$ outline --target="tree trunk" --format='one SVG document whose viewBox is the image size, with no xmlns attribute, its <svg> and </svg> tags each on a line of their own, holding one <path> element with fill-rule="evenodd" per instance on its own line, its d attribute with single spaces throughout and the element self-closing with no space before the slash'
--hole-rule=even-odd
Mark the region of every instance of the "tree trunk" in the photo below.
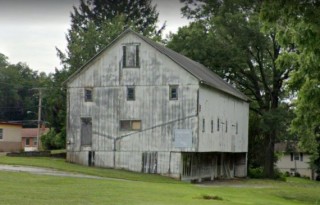
<svg viewBox="0 0 320 205">
<path fill-rule="evenodd" d="M 274 147 L 276 134 L 275 131 L 271 131 L 268 133 L 266 133 L 265 140 L 265 153 L 264 170 L 264 176 L 268 178 L 274 178 Z"/>
</svg>

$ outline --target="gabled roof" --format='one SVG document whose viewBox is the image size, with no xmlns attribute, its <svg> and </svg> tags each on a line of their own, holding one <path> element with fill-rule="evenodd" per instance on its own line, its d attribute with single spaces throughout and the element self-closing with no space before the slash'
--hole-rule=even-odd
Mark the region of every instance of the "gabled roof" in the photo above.
<svg viewBox="0 0 320 205">
<path fill-rule="evenodd" d="M 169 58 L 179 65 L 195 77 L 200 81 L 200 83 L 204 84 L 228 94 L 245 101 L 248 101 L 248 99 L 245 95 L 229 84 L 216 74 L 207 68 L 203 65 L 184 56 L 164 46 L 159 44 L 148 38 L 140 34 L 135 32 L 129 28 L 122 33 L 114 40 L 107 46 L 91 59 L 84 65 L 69 77 L 64 83 L 64 84 L 71 80 L 82 70 L 91 62 L 99 56 L 106 50 L 125 35 L 129 33 L 132 33 L 139 37 L 144 41 Z"/>
</svg>

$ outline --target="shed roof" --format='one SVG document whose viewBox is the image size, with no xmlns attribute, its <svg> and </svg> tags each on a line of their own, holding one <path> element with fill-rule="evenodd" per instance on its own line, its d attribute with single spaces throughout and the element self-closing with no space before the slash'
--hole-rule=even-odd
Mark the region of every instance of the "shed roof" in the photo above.
<svg viewBox="0 0 320 205">
<path fill-rule="evenodd" d="M 169 58 L 179 65 L 187 71 L 198 79 L 200 83 L 204 84 L 228 94 L 245 101 L 249 101 L 248 100 L 247 96 L 246 96 L 231 85 L 226 82 L 219 76 L 203 65 L 195 61 L 191 60 L 191 59 L 172 50 L 136 32 L 135 32 L 129 28 L 123 32 L 113 41 L 92 58 L 84 65 L 80 68 L 67 79 L 64 84 L 71 80 L 82 70 L 91 62 L 99 56 L 112 45 L 117 41 L 127 34 L 132 33 L 139 37 L 144 41 Z"/>
<path fill-rule="evenodd" d="M 37 137 L 38 132 L 38 128 L 23 128 L 22 131 L 22 137 Z M 49 128 L 44 128 L 44 127 L 40 129 L 40 135 L 47 133 L 49 130 Z"/>
<path fill-rule="evenodd" d="M 9 125 L 22 127 L 22 124 L 21 123 L 11 122 L 1 122 L 0 120 L 0 125 Z"/>
</svg>

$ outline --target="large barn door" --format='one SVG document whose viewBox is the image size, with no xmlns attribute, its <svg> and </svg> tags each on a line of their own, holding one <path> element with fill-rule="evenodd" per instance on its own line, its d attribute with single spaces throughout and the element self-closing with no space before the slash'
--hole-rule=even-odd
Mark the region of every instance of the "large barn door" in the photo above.
<svg viewBox="0 0 320 205">
<path fill-rule="evenodd" d="M 81 118 L 81 146 L 91 146 L 92 142 L 92 119 L 90 118 Z"/>
<path fill-rule="evenodd" d="M 157 152 L 146 152 L 142 153 L 142 172 L 145 173 L 157 173 Z"/>
</svg>

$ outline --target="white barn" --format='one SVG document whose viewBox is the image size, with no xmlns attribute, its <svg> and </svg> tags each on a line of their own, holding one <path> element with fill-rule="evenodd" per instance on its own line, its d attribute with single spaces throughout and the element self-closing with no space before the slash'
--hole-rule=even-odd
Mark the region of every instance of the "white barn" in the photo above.
<svg viewBox="0 0 320 205">
<path fill-rule="evenodd" d="M 247 171 L 248 129 L 249 106 L 247 97 L 202 65 L 159 44 L 131 30 L 127 29 L 109 45 L 67 79 L 65 83 L 67 87 L 67 161 L 85 165 L 123 169 L 139 172 L 154 173 L 165 175 L 183 180 L 195 180 L 221 178 L 246 177 Z"/>
</svg>

